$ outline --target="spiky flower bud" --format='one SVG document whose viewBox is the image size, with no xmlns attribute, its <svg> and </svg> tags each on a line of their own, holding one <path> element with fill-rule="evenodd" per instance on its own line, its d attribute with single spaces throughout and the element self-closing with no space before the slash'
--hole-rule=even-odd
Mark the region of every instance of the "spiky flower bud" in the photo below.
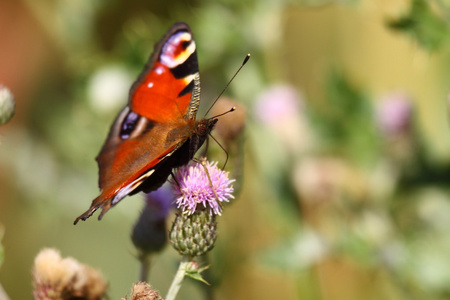
<svg viewBox="0 0 450 300">
<path fill-rule="evenodd" d="M 173 247 L 182 255 L 193 257 L 202 255 L 209 251 L 213 248 L 216 238 L 216 231 L 217 225 L 215 216 L 204 210 L 197 210 L 194 214 L 190 215 L 178 213 L 172 227 L 170 234 L 170 240 Z"/>
</svg>

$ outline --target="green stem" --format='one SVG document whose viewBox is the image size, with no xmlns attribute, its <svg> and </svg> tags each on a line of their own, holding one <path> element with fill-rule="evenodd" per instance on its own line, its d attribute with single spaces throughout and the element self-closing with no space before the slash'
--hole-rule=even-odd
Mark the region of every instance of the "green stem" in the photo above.
<svg viewBox="0 0 450 300">
<path fill-rule="evenodd" d="M 181 261 L 177 272 L 172 282 L 165 299 L 168 300 L 175 300 L 176 297 L 181 286 L 181 285 L 186 273 L 186 268 L 190 261 L 189 260 L 187 256 L 183 256 L 182 260 Z"/>
<path fill-rule="evenodd" d="M 140 281 L 147 282 L 148 280 L 148 276 L 150 269 L 150 255 L 149 255 L 142 253 L 139 256 L 139 260 L 141 264 L 140 269 Z"/>
</svg>

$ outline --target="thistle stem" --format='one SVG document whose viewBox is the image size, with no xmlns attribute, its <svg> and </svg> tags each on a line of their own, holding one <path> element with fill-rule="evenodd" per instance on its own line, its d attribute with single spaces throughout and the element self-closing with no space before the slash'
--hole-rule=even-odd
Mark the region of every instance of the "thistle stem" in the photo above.
<svg viewBox="0 0 450 300">
<path fill-rule="evenodd" d="M 181 286 L 181 285 L 186 273 L 186 268 L 190 261 L 187 256 L 183 256 L 183 257 L 181 261 L 176 274 L 169 288 L 166 298 L 166 300 L 175 300 L 176 297 Z"/>
<path fill-rule="evenodd" d="M 148 280 L 148 276 L 150 269 L 150 264 L 151 262 L 150 255 L 143 253 L 142 252 L 139 256 L 139 260 L 141 265 L 140 268 L 140 281 L 147 282 Z"/>
</svg>

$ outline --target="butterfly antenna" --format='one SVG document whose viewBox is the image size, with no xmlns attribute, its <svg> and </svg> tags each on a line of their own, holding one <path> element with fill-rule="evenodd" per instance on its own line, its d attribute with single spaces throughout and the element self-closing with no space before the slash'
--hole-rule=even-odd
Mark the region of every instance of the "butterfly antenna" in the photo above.
<svg viewBox="0 0 450 300">
<path fill-rule="evenodd" d="M 208 135 L 218 144 L 218 146 L 225 152 L 226 156 L 226 159 L 224 164 L 222 168 L 223 169 L 225 169 L 226 166 L 229 158 L 228 152 L 227 151 L 217 139 L 211 134 Z"/>
<path fill-rule="evenodd" d="M 236 107 L 232 107 L 231 109 L 223 113 L 217 115 L 210 118 L 208 119 L 215 119 L 222 116 L 232 112 L 236 110 Z"/>
<path fill-rule="evenodd" d="M 248 61 L 250 58 L 250 54 L 247 54 L 247 55 L 241 65 L 229 81 L 221 92 L 214 101 L 208 110 L 205 114 L 205 116 L 207 115 L 214 105 L 223 94 L 228 87 L 240 71 L 243 67 Z"/>
</svg>

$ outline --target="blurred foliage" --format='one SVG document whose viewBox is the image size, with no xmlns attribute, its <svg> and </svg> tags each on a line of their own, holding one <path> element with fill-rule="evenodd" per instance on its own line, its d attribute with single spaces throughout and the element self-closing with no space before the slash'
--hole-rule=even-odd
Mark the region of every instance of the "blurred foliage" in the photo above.
<svg viewBox="0 0 450 300">
<path fill-rule="evenodd" d="M 391 29 L 410 34 L 420 45 L 428 50 L 438 50 L 444 43 L 448 43 L 449 32 L 449 21 L 448 19 L 450 11 L 449 7 L 444 5 L 447 2 L 443 1 L 411 0 L 412 4 L 408 13 L 396 19 L 388 21 L 387 24 Z"/>
<path fill-rule="evenodd" d="M 63 253 L 101 269 L 110 282 L 110 298 L 123 297 L 138 276 L 137 256 L 130 240 L 130 233 L 142 205 L 139 196 L 125 199 L 100 222 L 93 220 L 72 227 L 72 220 L 87 208 L 97 193 L 97 167 L 94 161 L 116 114 L 126 102 L 129 86 L 145 64 L 155 44 L 175 21 L 185 21 L 192 27 L 197 46 L 202 84 L 201 117 L 249 51 L 253 57 L 225 93 L 247 108 L 246 131 L 237 141 L 224 141 L 230 147 L 228 167 L 239 180 L 239 196 L 219 220 L 219 239 L 205 265 L 210 264 L 207 281 L 213 285 L 207 289 L 189 281 L 181 289 L 180 299 L 219 298 L 273 299 L 448 299 L 450 276 L 450 200 L 448 190 L 450 166 L 447 102 L 450 54 L 448 1 L 431 0 L 361 1 L 270 1 L 174 1 L 169 4 L 161 1 L 60 0 L 56 1 L 4 1 L 0 7 L 0 33 L 6 41 L 0 52 L 0 82 L 11 89 L 17 101 L 17 113 L 10 123 L 0 128 L 0 218 L 8 233 L 2 240 L 7 256 L 0 271 L 0 281 L 12 299 L 27 299 L 32 291 L 26 288 L 34 255 L 43 247 L 57 247 Z M 164 294 L 175 271 L 176 254 L 168 247 L 153 260 L 149 282 Z M 221 148 L 210 141 L 212 157 L 225 161 Z"/>
<path fill-rule="evenodd" d="M 337 154 L 342 155 L 357 162 L 364 162 L 369 163 L 379 151 L 377 144 L 376 127 L 373 121 L 373 114 L 371 102 L 363 93 L 350 83 L 343 73 L 333 68 L 329 73 L 325 84 L 326 96 L 326 105 L 319 106 L 316 110 L 311 111 L 312 116 L 315 127 L 323 137 L 322 139 L 326 145 L 321 146 L 325 149 L 329 149 Z"/>
</svg>

